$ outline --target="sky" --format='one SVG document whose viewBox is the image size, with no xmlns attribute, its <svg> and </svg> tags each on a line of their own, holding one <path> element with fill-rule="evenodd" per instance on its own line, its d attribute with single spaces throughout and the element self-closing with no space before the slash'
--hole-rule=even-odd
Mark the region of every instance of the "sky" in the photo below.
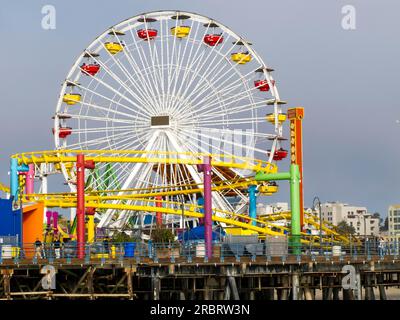
<svg viewBox="0 0 400 320">
<path fill-rule="evenodd" d="M 398 78 L 400 73 L 399 2 L 395 0 L 331 0 L 327 1 L 311 0 L 247 1 L 245 6 L 242 1 L 211 0 L 193 1 L 170 0 L 122 1 L 31 0 L 19 1 L 3 0 L 0 7 L 0 36 L 2 40 L 0 58 L 0 182 L 8 183 L 9 156 L 16 152 L 52 149 L 54 145 L 51 132 L 52 120 L 61 84 L 74 61 L 83 49 L 97 36 L 109 27 L 129 17 L 150 11 L 166 9 L 196 12 L 221 22 L 253 43 L 253 47 L 268 65 L 273 66 L 281 98 L 289 102 L 289 107 L 300 106 L 305 108 L 304 129 L 304 189 L 305 205 L 310 206 L 315 195 L 323 201 L 340 201 L 355 205 L 366 206 L 370 212 L 379 212 L 386 217 L 388 205 L 400 202 L 398 162 L 400 158 L 398 143 L 400 125 L 395 120 L 400 119 Z M 42 7 L 49 4 L 56 7 L 56 30 L 45 30 L 41 28 Z M 353 5 L 356 11 L 356 30 L 345 30 L 342 26 L 344 5 Z M 282 184 L 280 193 L 269 201 L 288 201 L 288 185 Z"/>
</svg>

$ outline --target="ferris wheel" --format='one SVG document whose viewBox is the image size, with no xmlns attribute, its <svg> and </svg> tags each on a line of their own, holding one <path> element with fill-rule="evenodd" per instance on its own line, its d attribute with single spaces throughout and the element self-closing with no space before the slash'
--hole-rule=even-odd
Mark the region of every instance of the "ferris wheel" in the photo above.
<svg viewBox="0 0 400 320">
<path fill-rule="evenodd" d="M 286 118 L 278 92 L 276 82 L 271 75 L 273 71 L 254 50 L 251 43 L 215 20 L 193 13 L 178 11 L 159 11 L 142 14 L 126 20 L 108 29 L 95 39 L 79 56 L 68 73 L 61 90 L 54 119 L 53 131 L 56 150 L 117 150 L 121 152 L 132 150 L 140 151 L 144 160 L 155 156 L 168 158 L 172 155 L 181 159 L 212 153 L 214 158 L 232 157 L 239 161 L 246 159 L 264 159 L 270 162 L 283 160 L 288 154 L 282 147 L 282 125 Z M 166 186 L 182 191 L 202 182 L 201 177 L 194 166 L 179 161 L 174 164 L 159 162 L 143 161 L 143 163 L 122 163 L 100 164 L 95 175 L 86 184 L 88 188 L 96 189 L 106 188 L 110 190 L 144 189 Z M 247 199 L 242 190 L 213 192 L 213 204 L 216 208 L 233 212 L 242 211 Z M 110 210 L 101 214 L 99 227 L 122 226 L 134 213 L 128 212 L 117 213 Z M 245 170 L 213 168 L 213 181 L 225 181 L 250 175 Z M 70 179 L 74 176 L 74 169 L 65 164 L 61 168 L 73 192 L 77 189 Z M 188 194 L 184 201 L 196 202 L 196 195 Z M 231 197 L 237 198 L 242 205 L 232 205 Z"/>
</svg>

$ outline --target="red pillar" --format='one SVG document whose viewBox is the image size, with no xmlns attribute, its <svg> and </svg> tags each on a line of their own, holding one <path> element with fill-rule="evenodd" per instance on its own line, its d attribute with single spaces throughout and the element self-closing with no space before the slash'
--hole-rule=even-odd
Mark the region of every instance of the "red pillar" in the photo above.
<svg viewBox="0 0 400 320">
<path fill-rule="evenodd" d="M 77 231 L 78 253 L 78 258 L 83 259 L 85 255 L 85 196 L 84 192 L 85 184 L 85 160 L 83 154 L 77 154 L 76 166 L 77 170 L 77 202 Z"/>
<path fill-rule="evenodd" d="M 156 212 L 156 224 L 157 226 L 161 226 L 163 222 L 162 215 L 162 213 L 160 212 Z M 160 196 L 156 196 L 155 198 L 156 202 L 156 206 L 157 208 L 161 208 L 162 206 L 162 197 Z"/>
</svg>

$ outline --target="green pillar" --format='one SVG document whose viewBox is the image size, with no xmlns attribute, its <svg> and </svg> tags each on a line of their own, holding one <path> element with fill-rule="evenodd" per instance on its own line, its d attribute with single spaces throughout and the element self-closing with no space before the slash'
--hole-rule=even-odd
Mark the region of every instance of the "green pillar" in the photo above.
<svg viewBox="0 0 400 320">
<path fill-rule="evenodd" d="M 290 195 L 291 217 L 291 235 L 289 240 L 290 248 L 292 249 L 291 253 L 296 254 L 301 254 L 301 236 L 300 213 L 300 173 L 298 165 L 292 163 L 290 167 L 290 172 L 284 172 L 271 174 L 260 172 L 256 173 L 255 180 L 258 181 L 266 181 L 285 180 L 289 180 L 290 184 Z"/>
<path fill-rule="evenodd" d="M 294 254 L 301 254 L 301 243 L 300 239 L 301 235 L 300 216 L 300 174 L 298 165 L 294 164 L 291 164 L 290 169 L 290 191 L 291 213 L 291 236 L 290 243 Z"/>
</svg>

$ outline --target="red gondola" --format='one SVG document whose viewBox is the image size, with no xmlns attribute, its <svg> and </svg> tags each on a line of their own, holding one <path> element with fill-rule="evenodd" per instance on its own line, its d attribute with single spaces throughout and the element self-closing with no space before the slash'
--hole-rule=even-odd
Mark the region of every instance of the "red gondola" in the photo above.
<svg viewBox="0 0 400 320">
<path fill-rule="evenodd" d="M 258 80 L 254 81 L 255 88 L 256 87 L 261 91 L 265 91 L 263 92 L 269 91 L 270 87 L 267 81 L 268 80 Z M 275 84 L 275 80 L 271 80 L 271 84 L 273 85 Z"/>
<path fill-rule="evenodd" d="M 70 135 L 71 135 L 72 131 L 72 128 L 70 127 L 60 127 L 59 130 L 59 138 L 65 138 Z M 52 128 L 53 135 L 55 134 L 55 130 L 56 129 Z"/>
<path fill-rule="evenodd" d="M 223 36 L 219 34 L 208 34 L 206 35 L 205 35 L 203 40 L 207 45 L 211 46 L 215 46 L 223 42 Z"/>
<path fill-rule="evenodd" d="M 80 67 L 81 71 L 85 74 L 90 74 L 88 75 L 94 76 L 98 73 L 100 69 L 100 65 L 95 63 L 91 64 L 87 64 L 83 63 Z"/>
<path fill-rule="evenodd" d="M 288 151 L 282 148 L 280 148 L 274 152 L 273 159 L 274 161 L 278 161 L 282 160 L 286 158 L 288 154 Z M 270 156 L 270 150 L 268 150 L 268 156 Z"/>
<path fill-rule="evenodd" d="M 137 34 L 140 39 L 146 40 L 150 40 L 154 39 L 157 35 L 158 33 L 156 29 L 141 29 L 137 31 Z"/>
</svg>

